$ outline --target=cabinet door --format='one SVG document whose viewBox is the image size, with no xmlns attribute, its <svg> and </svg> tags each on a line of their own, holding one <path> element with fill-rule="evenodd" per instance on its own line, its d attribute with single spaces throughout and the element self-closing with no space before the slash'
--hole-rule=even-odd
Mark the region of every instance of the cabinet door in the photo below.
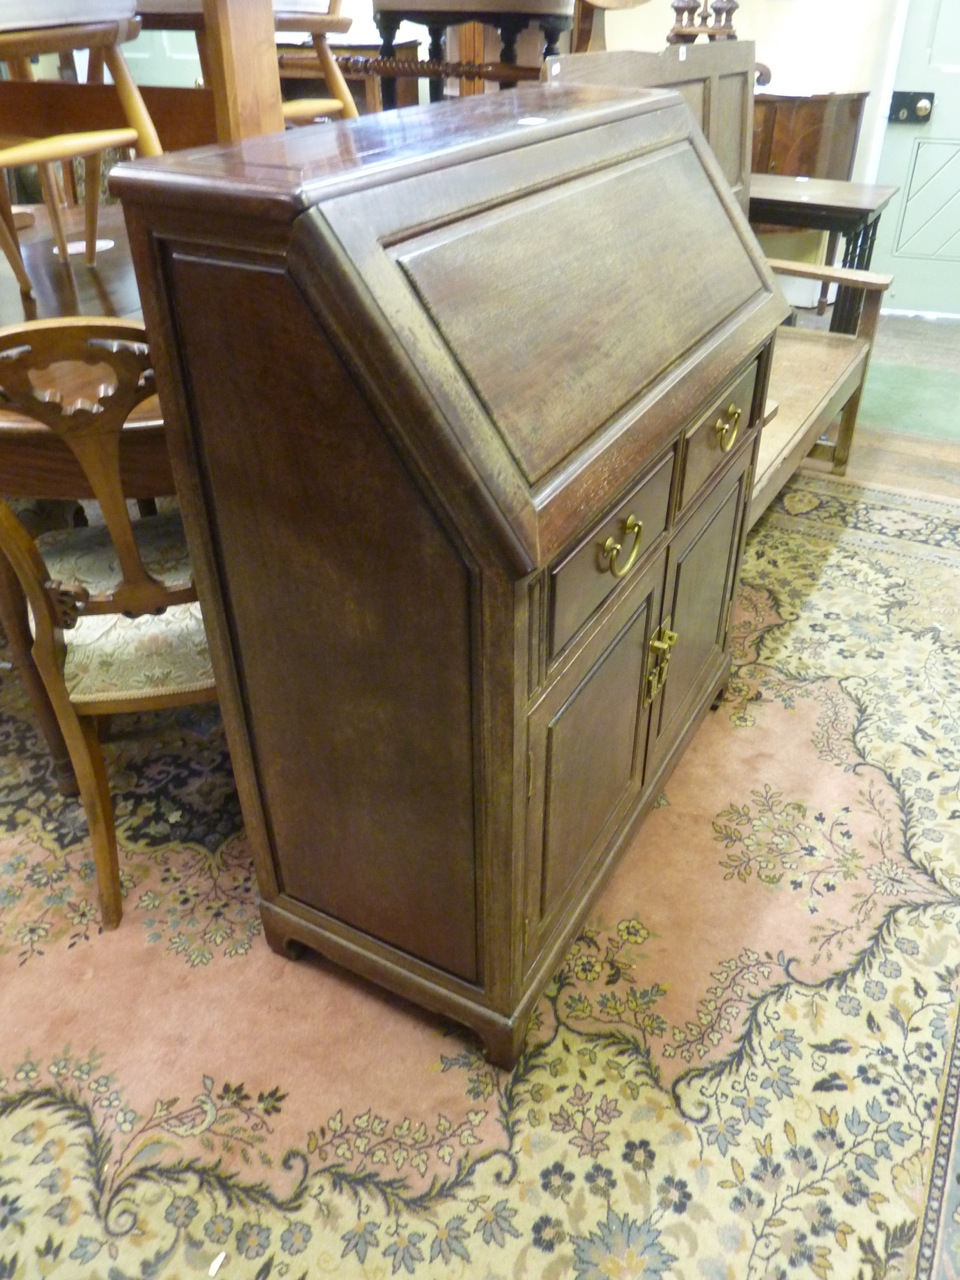
<svg viewBox="0 0 960 1280">
<path fill-rule="evenodd" d="M 666 662 L 654 683 L 658 688 L 654 701 L 645 781 L 651 781 L 697 715 L 711 686 L 720 682 L 727 664 L 726 647 L 729 607 L 732 600 L 745 506 L 747 472 L 752 455 L 752 447 L 743 451 L 735 467 L 678 529 L 669 548 L 660 633 L 669 637 Z"/>
<path fill-rule="evenodd" d="M 643 779 L 643 758 L 650 710 L 644 695 L 650 639 L 658 619 L 665 558 L 661 554 L 637 582 L 577 660 L 551 685 L 528 718 L 527 898 L 525 948 L 528 961 L 532 961 L 553 927 L 597 870 L 617 829 L 634 806 Z"/>
</svg>

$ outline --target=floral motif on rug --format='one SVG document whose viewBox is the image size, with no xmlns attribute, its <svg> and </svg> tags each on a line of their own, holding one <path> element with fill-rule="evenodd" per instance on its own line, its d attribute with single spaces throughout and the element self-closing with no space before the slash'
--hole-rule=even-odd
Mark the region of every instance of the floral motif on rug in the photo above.
<svg viewBox="0 0 960 1280">
<path fill-rule="evenodd" d="M 957 1275 L 960 1210 L 951 1170 L 960 1052 L 954 1042 L 960 953 L 960 521 L 948 505 L 805 475 L 793 482 L 747 543 L 734 630 L 735 668 L 723 705 L 704 724 L 541 1001 L 515 1071 L 498 1072 L 456 1028 L 407 1029 L 402 1011 L 368 1047 L 369 1060 L 395 1057 L 415 1105 L 400 1108 L 378 1075 L 348 1080 L 332 1061 L 312 1071 L 280 1054 L 251 1063 L 233 1041 L 194 1063 L 189 1047 L 226 983 L 260 963 L 255 889 L 217 716 L 183 712 L 143 731 L 120 725 L 111 750 L 125 892 L 125 956 L 160 955 L 171 983 L 200 994 L 157 1029 L 157 1077 L 123 1073 L 124 1041 L 55 1040 L 41 1007 L 17 1040 L 0 1045 L 0 1280 L 53 1276 L 87 1278 L 396 1276 L 665 1277 L 749 1280 Z M 96 975 L 96 992 L 71 991 L 70 1006 L 111 998 L 111 971 L 103 966 L 82 810 L 56 794 L 12 679 L 0 688 L 0 1009 L 29 1008 L 46 972 L 69 954 Z M 263 994 L 235 1010 L 239 1033 L 271 1012 Z M 338 1050 L 360 1034 L 359 1006 Z"/>
<path fill-rule="evenodd" d="M 121 862 L 122 889 L 127 906 L 136 903 L 138 919 L 153 943 L 169 947 L 193 966 L 207 964 L 215 954 L 244 954 L 260 931 L 255 879 L 242 833 L 242 822 L 218 712 L 201 706 L 164 714 L 113 717 L 106 749 L 119 838 L 125 855 Z M 98 928 L 99 912 L 93 860 L 81 802 L 51 793 L 45 757 L 29 719 L 22 695 L 12 682 L 3 686 L 4 714 L 0 715 L 0 764 L 4 781 L 0 801 L 0 956 L 15 952 L 21 965 L 66 939 L 69 946 L 88 941 Z M 179 850 L 175 864 L 166 854 L 172 844 Z"/>
</svg>

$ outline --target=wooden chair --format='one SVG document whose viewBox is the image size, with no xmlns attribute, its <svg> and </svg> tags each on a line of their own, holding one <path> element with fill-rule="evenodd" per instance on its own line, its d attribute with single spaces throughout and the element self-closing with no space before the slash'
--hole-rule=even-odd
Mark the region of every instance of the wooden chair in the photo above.
<svg viewBox="0 0 960 1280">
<path fill-rule="evenodd" d="M 283 118 L 288 123 L 305 123 L 321 117 L 336 116 L 346 119 L 356 118 L 359 113 L 344 77 L 328 44 L 328 36 L 348 33 L 352 19 L 340 13 L 340 0 L 273 0 L 274 27 L 277 32 L 305 32 L 310 34 L 323 79 L 331 96 L 323 98 L 302 98 L 283 103 Z M 211 69 L 202 0 L 138 0 L 138 15 L 145 29 L 189 30 L 195 32 L 204 82 L 216 86 L 217 80 Z"/>
<path fill-rule="evenodd" d="M 32 293 L 32 285 L 22 257 L 5 179 L 8 170 L 37 164 L 55 241 L 63 263 L 67 261 L 68 248 L 62 221 L 54 165 L 82 158 L 85 164 L 85 259 L 91 266 L 95 262 L 102 154 L 106 151 L 134 147 L 142 154 L 157 155 L 161 149 L 152 121 L 118 47 L 136 36 L 140 26 L 133 17 L 133 0 L 115 0 L 99 7 L 105 12 L 114 10 L 108 21 L 86 21 L 79 12 L 89 12 L 89 6 L 60 4 L 58 21 L 46 20 L 41 4 L 37 15 L 31 14 L 31 27 L 24 26 L 23 5 L 0 0 L 0 61 L 5 62 L 13 80 L 32 81 L 31 57 L 43 54 L 71 54 L 84 48 L 89 54 L 88 82 L 102 84 L 105 65 L 110 71 L 127 120 L 125 127 L 11 136 L 0 133 L 0 245 L 15 274 L 23 294 Z"/>
<path fill-rule="evenodd" d="M 117 844 L 107 773 L 98 733 L 98 720 L 111 715 L 215 700 L 216 694 L 203 625 L 178 511 L 132 520 L 120 480 L 120 434 L 131 410 L 154 393 L 154 379 L 143 327 L 119 320 L 74 318 L 35 322 L 0 329 L 0 405 L 37 421 L 66 444 L 85 474 L 103 517 L 86 527 L 32 536 L 5 501 L 0 500 L 0 550 L 11 566 L 28 602 L 33 635 L 32 656 L 67 744 L 90 829 L 104 929 L 118 926 L 122 909 Z"/>
</svg>

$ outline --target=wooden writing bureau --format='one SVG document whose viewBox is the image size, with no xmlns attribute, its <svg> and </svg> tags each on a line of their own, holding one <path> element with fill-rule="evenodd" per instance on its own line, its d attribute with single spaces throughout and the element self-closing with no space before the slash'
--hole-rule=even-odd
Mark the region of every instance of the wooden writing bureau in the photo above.
<svg viewBox="0 0 960 1280">
<path fill-rule="evenodd" d="M 243 810 L 256 860 L 266 937 L 277 950 L 308 946 L 399 993 L 477 1029 L 498 1064 L 516 1060 L 529 1014 L 636 822 L 729 672 L 725 642 L 773 331 L 786 310 L 746 222 L 678 94 L 531 87 L 123 165 L 113 172 L 126 215 Z"/>
</svg>

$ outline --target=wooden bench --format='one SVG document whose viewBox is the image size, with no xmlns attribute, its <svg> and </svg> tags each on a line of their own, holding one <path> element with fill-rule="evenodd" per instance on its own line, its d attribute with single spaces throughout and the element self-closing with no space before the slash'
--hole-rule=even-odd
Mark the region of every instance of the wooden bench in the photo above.
<svg viewBox="0 0 960 1280">
<path fill-rule="evenodd" d="M 768 413 L 762 430 L 747 520 L 747 528 L 751 527 L 807 456 L 828 462 L 834 475 L 845 473 L 865 379 L 879 319 L 882 295 L 892 281 L 891 275 L 773 259 L 768 263 L 774 273 L 849 287 L 861 293 L 862 301 L 856 334 L 847 335 L 821 329 L 781 326 L 777 333 L 768 394 Z"/>
<path fill-rule="evenodd" d="M 750 528 L 806 457 L 829 461 L 835 474 L 845 473 L 883 294 L 893 277 L 870 272 L 768 259 L 773 272 L 843 286 L 859 292 L 863 301 L 854 335 L 782 325 L 777 333 L 768 394 L 768 416 L 762 431 L 748 515 Z M 726 41 L 700 45 L 671 46 L 658 53 L 629 51 L 570 54 L 548 59 L 541 78 L 555 84 L 677 89 L 685 98 L 737 201 L 748 214 L 753 128 L 753 91 L 756 69 L 754 44 L 744 41 Z"/>
</svg>

